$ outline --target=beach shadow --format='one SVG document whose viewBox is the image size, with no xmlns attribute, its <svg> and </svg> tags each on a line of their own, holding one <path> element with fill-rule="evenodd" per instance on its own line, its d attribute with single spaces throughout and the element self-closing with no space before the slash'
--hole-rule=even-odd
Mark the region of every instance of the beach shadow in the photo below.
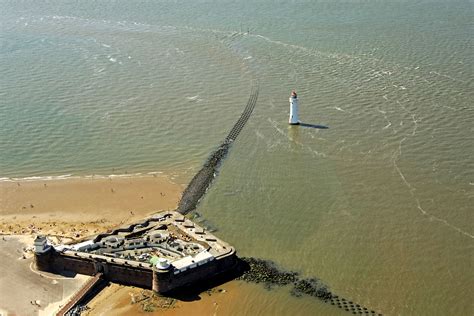
<svg viewBox="0 0 474 316">
<path fill-rule="evenodd" d="M 210 295 L 215 292 L 220 290 L 215 288 L 221 285 L 231 281 L 241 276 L 246 271 L 250 270 L 250 267 L 247 263 L 240 259 L 237 259 L 237 262 L 234 268 L 230 270 L 208 279 L 199 281 L 192 284 L 188 286 L 178 289 L 162 294 L 163 296 L 173 298 L 182 301 L 188 302 L 201 300 L 201 295 Z"/>
<path fill-rule="evenodd" d="M 48 271 L 43 271 L 37 270 L 34 266 L 30 266 L 33 272 L 37 273 L 42 274 L 50 278 L 55 278 L 59 275 L 63 277 L 65 279 L 72 279 L 76 277 L 77 273 L 69 270 L 55 269 L 54 268 Z"/>
<path fill-rule="evenodd" d="M 103 290 L 107 287 L 108 287 L 112 284 L 108 281 L 103 279 L 101 279 L 91 290 L 76 303 L 76 306 L 85 306 L 90 302 Z"/>
<path fill-rule="evenodd" d="M 311 128 L 320 129 L 329 129 L 329 127 L 328 126 L 312 124 L 301 122 L 299 125 L 299 126 Z"/>
<path fill-rule="evenodd" d="M 78 273 L 71 271 L 67 270 L 63 270 L 56 273 L 64 277 L 69 278 L 74 278 L 77 274 Z"/>
</svg>

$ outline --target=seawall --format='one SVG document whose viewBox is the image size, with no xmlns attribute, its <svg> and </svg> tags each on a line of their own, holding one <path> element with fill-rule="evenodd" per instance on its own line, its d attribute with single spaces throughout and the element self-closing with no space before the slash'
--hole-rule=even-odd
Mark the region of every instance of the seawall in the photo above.
<svg viewBox="0 0 474 316">
<path fill-rule="evenodd" d="M 77 257 L 74 252 L 62 253 L 52 249 L 44 254 L 35 254 L 35 263 L 38 270 L 62 274 L 69 273 L 76 273 L 94 276 L 98 273 L 102 273 L 105 280 L 125 285 L 137 286 L 146 289 L 151 289 L 160 293 L 164 293 L 175 290 L 179 288 L 219 274 L 227 271 L 236 265 L 237 259 L 234 250 L 224 256 L 215 259 L 202 265 L 198 265 L 183 272 L 175 273 L 177 270 L 160 270 L 148 265 L 139 266 L 120 262 L 113 262 L 113 258 L 108 260 L 81 256 Z"/>
</svg>

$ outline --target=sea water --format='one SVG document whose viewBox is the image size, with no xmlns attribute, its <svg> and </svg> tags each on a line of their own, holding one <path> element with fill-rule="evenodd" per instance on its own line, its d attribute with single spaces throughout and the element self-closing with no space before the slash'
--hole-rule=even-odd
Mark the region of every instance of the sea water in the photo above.
<svg viewBox="0 0 474 316">
<path fill-rule="evenodd" d="M 155 1 L 0 1 L 0 178 L 18 178 L 128 174 L 162 172 L 175 175 L 177 181 L 185 185 L 226 135 L 244 109 L 256 79 L 259 84 L 259 98 L 251 118 L 230 151 L 214 183 L 197 210 L 218 229 L 217 235 L 235 246 L 239 254 L 273 260 L 283 268 L 321 279 L 333 292 L 385 314 L 422 315 L 468 315 L 473 313 L 474 163 L 474 131 L 472 33 L 473 6 L 471 1 Z M 278 294 L 273 302 L 250 299 L 245 303 L 247 313 L 272 314 L 291 309 L 298 315 L 338 314 L 342 312 L 318 301 Z M 288 126 L 288 95 L 295 88 L 300 100 L 300 120 L 309 126 Z"/>
</svg>

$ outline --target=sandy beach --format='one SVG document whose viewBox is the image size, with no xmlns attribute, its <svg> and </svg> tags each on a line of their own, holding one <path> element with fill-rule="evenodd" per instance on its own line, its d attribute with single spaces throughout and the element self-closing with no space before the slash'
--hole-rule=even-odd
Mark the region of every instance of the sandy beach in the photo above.
<svg viewBox="0 0 474 316">
<path fill-rule="evenodd" d="M 156 212 L 176 208 L 183 187 L 172 182 L 165 176 L 161 175 L 139 177 L 83 179 L 69 179 L 45 181 L 0 182 L 0 233 L 5 235 L 16 234 L 26 235 L 31 234 L 43 234 L 61 237 L 70 237 L 76 239 L 104 231 L 122 224 L 138 220 Z"/>
</svg>

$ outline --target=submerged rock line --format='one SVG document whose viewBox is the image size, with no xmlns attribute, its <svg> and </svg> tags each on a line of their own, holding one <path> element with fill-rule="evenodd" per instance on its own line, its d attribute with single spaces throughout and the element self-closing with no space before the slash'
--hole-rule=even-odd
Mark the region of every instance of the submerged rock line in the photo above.
<svg viewBox="0 0 474 316">
<path fill-rule="evenodd" d="M 206 192 L 215 176 L 222 160 L 226 156 L 231 145 L 240 133 L 250 117 L 257 102 L 259 91 L 258 81 L 255 80 L 250 95 L 249 99 L 245 108 L 241 115 L 223 142 L 216 150 L 212 152 L 203 166 L 192 179 L 184 191 L 176 211 L 184 215 L 195 209 L 200 200 Z"/>
<path fill-rule="evenodd" d="M 317 278 L 302 278 L 297 272 L 291 271 L 286 271 L 278 267 L 274 262 L 250 257 L 240 257 L 241 262 L 240 269 L 242 270 L 240 276 L 236 279 L 259 284 L 263 284 L 265 288 L 270 289 L 275 286 L 289 286 L 292 295 L 298 297 L 306 295 L 319 299 L 326 303 L 330 304 L 353 314 L 372 315 L 382 315 L 382 314 L 347 299 L 338 296 L 331 292 L 326 284 Z"/>
</svg>

